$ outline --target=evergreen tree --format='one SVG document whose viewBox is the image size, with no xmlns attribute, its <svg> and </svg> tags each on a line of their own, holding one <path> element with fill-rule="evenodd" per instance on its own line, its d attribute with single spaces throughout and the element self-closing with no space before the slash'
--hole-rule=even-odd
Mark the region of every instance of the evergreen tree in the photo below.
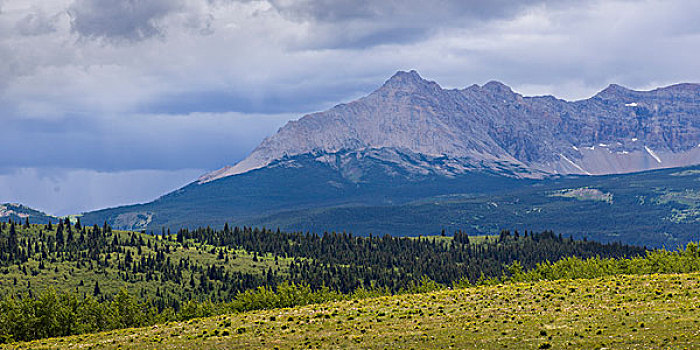
<svg viewBox="0 0 700 350">
<path fill-rule="evenodd" d="M 63 224 L 60 220 L 59 222 L 56 229 L 56 241 L 57 245 L 62 246 L 63 246 L 64 242 Z"/>
<path fill-rule="evenodd" d="M 93 296 L 97 297 L 98 296 L 102 293 L 101 292 L 99 285 L 99 282 L 97 281 L 95 281 L 95 284 L 93 292 Z"/>
</svg>

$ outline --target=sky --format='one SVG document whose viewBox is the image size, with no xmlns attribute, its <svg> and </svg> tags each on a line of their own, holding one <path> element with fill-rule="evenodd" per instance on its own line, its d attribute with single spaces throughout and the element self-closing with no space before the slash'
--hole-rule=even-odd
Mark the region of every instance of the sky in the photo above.
<svg viewBox="0 0 700 350">
<path fill-rule="evenodd" d="M 19 202 L 59 216 L 118 205 L 149 201 L 197 179 L 203 173 L 236 163 L 285 122 L 369 94 L 398 70 L 413 70 L 449 89 L 498 80 L 527 96 L 549 94 L 571 100 L 588 98 L 612 82 L 636 89 L 649 89 L 681 82 L 700 82 L 700 0 L 633 1 L 508 0 L 382 0 L 0 0 L 0 202 Z"/>
</svg>

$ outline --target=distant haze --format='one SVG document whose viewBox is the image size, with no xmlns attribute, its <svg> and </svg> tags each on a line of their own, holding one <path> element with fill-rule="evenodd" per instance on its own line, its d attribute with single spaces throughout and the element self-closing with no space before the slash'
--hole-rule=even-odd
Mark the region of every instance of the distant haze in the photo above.
<svg viewBox="0 0 700 350">
<path fill-rule="evenodd" d="M 196 179 L 198 175 L 238 161 L 289 120 L 368 94 L 398 70 L 418 69 L 425 78 L 437 81 L 446 89 L 500 80 L 524 95 L 552 94 L 563 99 L 585 99 L 611 83 L 642 90 L 683 82 L 700 82 L 700 20 L 700 2 L 691 0 L 659 1 L 444 1 L 300 1 L 172 0 L 128 1 L 90 0 L 0 0 L 0 141 L 0 202 L 20 202 L 58 215 L 151 199 Z"/>
<path fill-rule="evenodd" d="M 7 174 L 0 174 L 0 192 L 11 198 L 21 198 L 24 203 L 30 203 L 32 208 L 56 215 L 68 215 L 82 212 L 95 208 L 151 201 L 164 193 L 185 185 L 201 174 L 202 169 L 185 169 L 168 171 L 164 170 L 136 170 L 117 172 L 100 172 L 83 169 L 56 169 L 22 168 Z M 125 187 L 130 190 L 124 192 Z"/>
</svg>

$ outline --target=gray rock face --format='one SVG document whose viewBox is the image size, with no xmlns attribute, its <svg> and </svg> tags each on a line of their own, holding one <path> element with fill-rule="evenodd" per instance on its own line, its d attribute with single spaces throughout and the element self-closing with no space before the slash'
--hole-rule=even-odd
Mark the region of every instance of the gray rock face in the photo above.
<svg viewBox="0 0 700 350">
<path fill-rule="evenodd" d="M 569 102 L 549 96 L 525 97 L 498 82 L 490 82 L 482 86 L 475 85 L 459 90 L 444 90 L 436 83 L 423 79 L 414 71 L 397 73 L 370 95 L 349 103 L 336 106 L 327 111 L 308 115 L 281 128 L 278 133 L 266 139 L 245 159 L 237 164 L 203 176 L 200 181 L 205 182 L 263 167 L 284 157 L 310 153 L 318 154 L 318 161 L 339 164 L 339 170 L 343 171 L 341 157 L 347 159 L 349 152 L 357 157 L 374 152 L 399 166 L 421 173 L 438 173 L 446 175 L 482 168 L 500 171 L 507 167 L 512 176 L 538 177 L 548 174 L 609 174 L 700 164 L 700 84 L 680 84 L 649 91 L 633 91 L 617 85 L 611 85 L 590 99 Z M 420 159 L 422 155 L 440 162 L 407 162 L 401 159 Z"/>
</svg>

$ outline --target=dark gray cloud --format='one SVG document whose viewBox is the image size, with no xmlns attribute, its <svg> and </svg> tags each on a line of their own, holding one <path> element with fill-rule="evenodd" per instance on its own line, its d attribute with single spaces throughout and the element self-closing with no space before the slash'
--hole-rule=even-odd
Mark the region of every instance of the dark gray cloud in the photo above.
<svg viewBox="0 0 700 350">
<path fill-rule="evenodd" d="M 546 0 L 524 0 L 520 1 L 504 0 L 441 0 L 435 1 L 413 0 L 304 0 L 300 1 L 270 0 L 274 7 L 283 15 L 295 21 L 304 21 L 317 25 L 320 29 L 313 32 L 314 40 L 307 45 L 311 47 L 344 48 L 367 48 L 375 45 L 405 43 L 423 40 L 435 33 L 448 27 L 473 28 L 490 21 L 510 18 L 533 6 L 553 3 L 562 7 L 567 0 L 554 1 Z"/>
<path fill-rule="evenodd" d="M 306 20 L 336 23 L 346 21 L 362 20 L 373 21 L 378 20 L 396 22 L 411 20 L 434 26 L 445 24 L 445 20 L 452 22 L 458 19 L 463 20 L 476 19 L 480 21 L 511 16 L 519 12 L 525 7 L 546 2 L 545 0 L 525 0 L 521 1 L 503 0 L 493 0 L 489 1 L 477 0 L 441 0 L 437 1 L 405 0 L 386 0 L 382 1 L 368 0 L 311 0 L 301 1 L 271 0 L 272 4 L 283 13 L 299 20 Z"/>
<path fill-rule="evenodd" d="M 162 28 L 159 23 L 161 19 L 170 13 L 182 8 L 182 2 L 177 0 L 77 0 L 68 9 L 71 19 L 72 30 L 85 37 L 136 41 L 162 34 Z"/>
</svg>

